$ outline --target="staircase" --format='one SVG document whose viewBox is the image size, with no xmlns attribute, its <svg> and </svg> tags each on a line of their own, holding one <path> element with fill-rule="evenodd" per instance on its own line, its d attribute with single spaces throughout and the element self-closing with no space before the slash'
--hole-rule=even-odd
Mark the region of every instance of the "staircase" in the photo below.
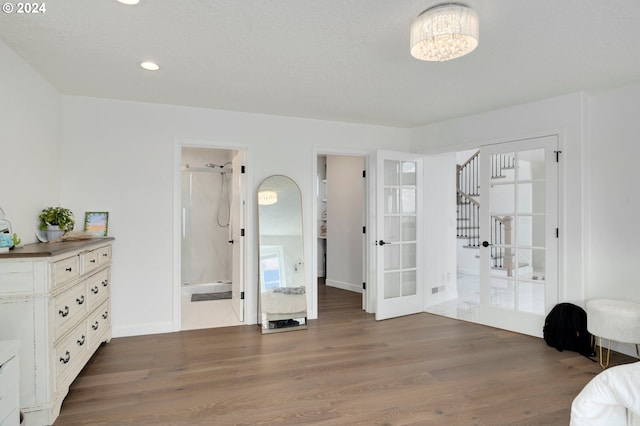
<svg viewBox="0 0 640 426">
<path fill-rule="evenodd" d="M 480 183 L 479 179 L 480 165 L 479 151 L 477 151 L 461 165 L 457 165 L 457 238 L 465 241 L 463 248 L 472 249 L 477 249 L 481 248 L 480 233 Z M 491 216 L 490 240 L 494 243 L 490 246 L 491 254 L 491 269 L 504 270 L 507 276 L 513 276 L 514 270 L 514 255 L 511 248 L 503 246 L 512 244 L 512 226 L 513 216 Z M 513 157 L 505 154 L 492 155 L 491 174 L 491 179 L 504 179 L 508 170 L 515 170 L 515 161 Z M 528 266 L 525 264 L 520 264 L 518 268 Z M 480 258 L 478 253 L 475 258 Z"/>
</svg>

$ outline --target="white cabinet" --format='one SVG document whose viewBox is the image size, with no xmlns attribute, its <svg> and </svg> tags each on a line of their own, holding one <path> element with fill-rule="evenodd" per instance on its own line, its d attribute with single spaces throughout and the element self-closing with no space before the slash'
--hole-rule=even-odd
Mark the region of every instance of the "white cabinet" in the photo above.
<svg viewBox="0 0 640 426">
<path fill-rule="evenodd" d="M 20 422 L 19 389 L 19 360 L 18 353 L 20 342 L 16 341 L 0 341 L 0 426 L 18 426 Z"/>
<path fill-rule="evenodd" d="M 110 275 L 112 238 L 78 241 L 30 244 L 0 255 L 0 339 L 20 340 L 20 409 L 25 417 L 25 425 L 52 425 L 59 413 L 62 402 L 68 391 L 69 386 L 102 342 L 108 342 L 111 337 L 110 308 Z"/>
</svg>

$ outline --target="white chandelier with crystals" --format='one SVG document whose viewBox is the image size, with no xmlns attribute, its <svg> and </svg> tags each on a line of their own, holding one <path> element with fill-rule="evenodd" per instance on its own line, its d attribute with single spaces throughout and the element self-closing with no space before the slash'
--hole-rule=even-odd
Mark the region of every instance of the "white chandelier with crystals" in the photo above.
<svg viewBox="0 0 640 426">
<path fill-rule="evenodd" d="M 466 6 L 454 3 L 435 6 L 423 12 L 412 24 L 410 38 L 410 51 L 412 56 L 418 59 L 426 61 L 445 61 L 463 56 L 471 52 L 477 47 L 479 38 L 479 27 L 478 16 L 475 11 Z"/>
</svg>

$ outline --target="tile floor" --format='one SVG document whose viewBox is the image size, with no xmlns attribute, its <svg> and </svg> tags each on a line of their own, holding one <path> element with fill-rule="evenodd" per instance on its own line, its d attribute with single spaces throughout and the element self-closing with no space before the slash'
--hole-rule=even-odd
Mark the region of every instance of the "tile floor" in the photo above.
<svg viewBox="0 0 640 426">
<path fill-rule="evenodd" d="M 426 311 L 432 313 L 451 318 L 455 318 L 472 322 L 476 322 L 478 318 L 479 296 L 479 276 L 459 274 L 457 277 L 458 298 L 445 302 L 427 307 Z"/>
<path fill-rule="evenodd" d="M 480 276 L 458 274 L 457 279 L 458 298 L 428 307 L 425 311 L 444 316 L 473 322 L 477 322 L 480 303 Z M 544 283 L 521 282 L 518 306 L 519 311 L 545 314 Z M 513 288 L 504 280 L 499 277 L 493 277 L 492 285 L 491 306 L 500 307 L 511 310 L 515 308 L 515 294 Z"/>
<path fill-rule="evenodd" d="M 232 307 L 232 300 L 213 300 L 192 302 L 190 293 L 181 295 L 181 326 L 182 330 L 186 330 L 244 325 L 244 323 L 238 320 L 236 315 Z"/>
</svg>

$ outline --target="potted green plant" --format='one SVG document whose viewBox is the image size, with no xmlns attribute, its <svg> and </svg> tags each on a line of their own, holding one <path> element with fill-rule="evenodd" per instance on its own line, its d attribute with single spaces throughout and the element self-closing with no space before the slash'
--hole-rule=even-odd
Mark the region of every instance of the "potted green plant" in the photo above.
<svg viewBox="0 0 640 426">
<path fill-rule="evenodd" d="M 75 223 L 74 216 L 71 210 L 61 207 L 48 207 L 43 209 L 39 216 L 40 222 L 40 230 L 47 232 L 47 237 L 48 241 L 51 241 L 62 236 L 67 231 L 73 230 Z"/>
</svg>

